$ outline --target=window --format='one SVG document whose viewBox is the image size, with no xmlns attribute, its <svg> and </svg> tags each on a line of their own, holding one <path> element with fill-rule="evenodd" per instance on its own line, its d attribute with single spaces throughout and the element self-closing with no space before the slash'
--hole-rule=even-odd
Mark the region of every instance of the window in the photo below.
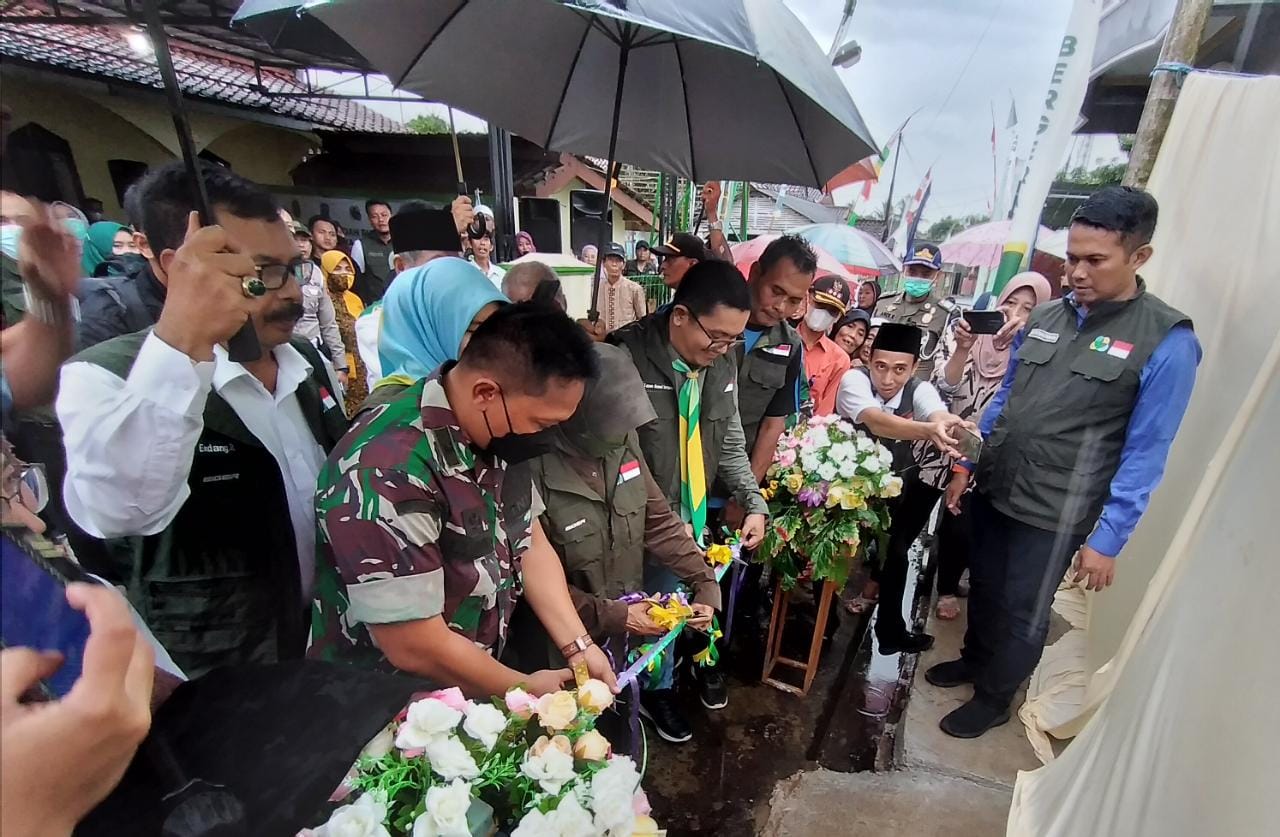
<svg viewBox="0 0 1280 837">
<path fill-rule="evenodd" d="M 77 206 L 82 205 L 84 193 L 69 142 L 36 123 L 29 123 L 14 130 L 9 136 L 3 162 L 3 179 L 6 189 L 25 195 L 33 195 L 45 202 L 62 201 Z"/>
<path fill-rule="evenodd" d="M 112 159 L 107 161 L 108 170 L 119 205 L 124 206 L 125 202 L 124 197 L 127 189 L 147 172 L 148 168 L 147 164 L 138 161 L 122 159 Z"/>
</svg>

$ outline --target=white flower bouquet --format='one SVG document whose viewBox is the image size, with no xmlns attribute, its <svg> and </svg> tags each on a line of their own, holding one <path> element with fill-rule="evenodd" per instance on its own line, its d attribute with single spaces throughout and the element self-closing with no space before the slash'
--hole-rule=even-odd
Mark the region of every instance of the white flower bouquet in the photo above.
<svg viewBox="0 0 1280 837">
<path fill-rule="evenodd" d="M 343 802 L 323 825 L 302 833 L 311 837 L 484 837 L 498 833 L 519 837 L 657 837 L 663 833 L 652 820 L 636 766 L 629 757 L 612 755 L 608 741 L 594 729 L 597 716 L 612 703 L 613 695 L 601 681 L 590 680 L 576 691 L 560 691 L 535 698 L 518 688 L 492 703 L 471 702 L 456 688 L 433 692 L 413 702 L 365 748 L 332 801 Z"/>
<path fill-rule="evenodd" d="M 892 453 L 836 414 L 810 418 L 783 435 L 776 450 L 764 493 L 771 506 L 771 524 L 760 547 L 760 557 L 778 573 L 784 589 L 790 589 L 804 576 L 819 581 L 830 580 L 843 587 L 865 535 L 878 539 L 888 531 L 890 517 L 885 500 L 899 495 L 902 489 L 902 479 L 892 473 Z"/>
</svg>

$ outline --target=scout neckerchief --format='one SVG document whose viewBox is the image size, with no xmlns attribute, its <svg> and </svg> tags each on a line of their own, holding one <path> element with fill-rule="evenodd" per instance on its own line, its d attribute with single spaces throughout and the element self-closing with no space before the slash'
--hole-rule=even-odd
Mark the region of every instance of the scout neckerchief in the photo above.
<svg viewBox="0 0 1280 837">
<path fill-rule="evenodd" d="M 677 357 L 673 362 L 673 368 L 685 376 L 678 395 L 680 443 L 681 515 L 684 521 L 691 524 L 695 540 L 701 545 L 706 521 L 706 483 L 704 459 L 700 430 L 700 389 L 699 372 Z"/>
</svg>

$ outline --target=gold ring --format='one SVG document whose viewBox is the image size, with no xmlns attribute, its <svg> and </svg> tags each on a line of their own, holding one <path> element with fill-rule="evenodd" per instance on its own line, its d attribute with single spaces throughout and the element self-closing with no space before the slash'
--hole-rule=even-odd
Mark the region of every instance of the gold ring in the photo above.
<svg viewBox="0 0 1280 837">
<path fill-rule="evenodd" d="M 255 275 L 250 275 L 242 278 L 242 292 L 246 298 L 254 298 L 263 296 L 266 292 L 266 287 L 259 277 Z"/>
</svg>

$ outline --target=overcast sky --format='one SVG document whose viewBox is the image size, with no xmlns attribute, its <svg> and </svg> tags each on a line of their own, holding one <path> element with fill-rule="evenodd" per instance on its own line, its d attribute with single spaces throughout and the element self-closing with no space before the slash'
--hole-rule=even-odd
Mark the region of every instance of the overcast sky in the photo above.
<svg viewBox="0 0 1280 837">
<path fill-rule="evenodd" d="M 848 35 L 863 46 L 862 61 L 850 69 L 838 70 L 877 141 L 884 143 L 909 114 L 919 109 L 905 131 L 894 199 L 915 191 L 929 166 L 933 168 L 934 189 L 925 213 L 928 220 L 988 211 L 994 189 L 991 138 L 993 107 L 1002 153 L 1011 139 L 1005 130 L 1012 98 L 1016 105 L 1021 151 L 1030 148 L 1033 126 L 1037 124 L 1072 0 L 859 0 Z M 844 6 L 843 0 L 784 0 L 813 34 L 823 51 L 829 49 Z M 1090 166 L 1116 158 L 1118 150 L 1113 138 L 1086 148 L 1081 140 L 1067 150 L 1073 161 Z M 372 107 L 402 121 L 424 111 L 444 113 L 438 106 L 371 103 Z M 867 204 L 883 205 L 890 176 L 886 171 Z M 460 114 L 458 129 L 483 129 L 483 122 Z M 852 187 L 836 195 L 842 203 L 855 199 L 860 187 Z"/>
</svg>

